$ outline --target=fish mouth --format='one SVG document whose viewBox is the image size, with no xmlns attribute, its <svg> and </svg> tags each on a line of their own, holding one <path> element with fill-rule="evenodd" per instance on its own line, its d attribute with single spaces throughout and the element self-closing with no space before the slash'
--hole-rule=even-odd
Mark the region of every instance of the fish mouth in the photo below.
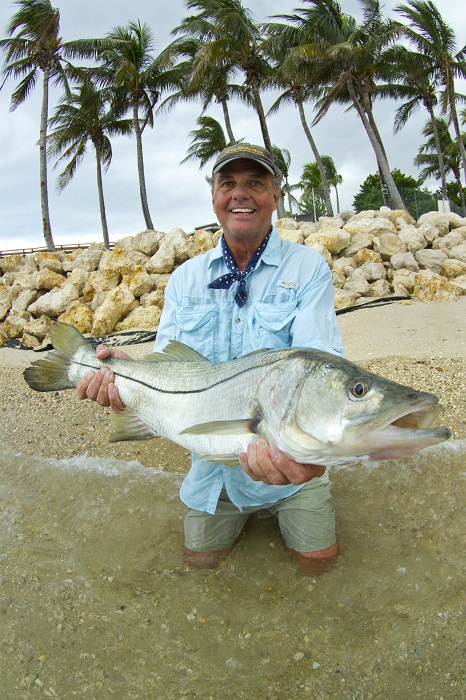
<svg viewBox="0 0 466 700">
<path fill-rule="evenodd" d="M 427 394 L 417 399 L 409 405 L 402 408 L 388 420 L 368 431 L 364 437 L 364 441 L 369 459 L 374 460 L 402 458 L 409 456 L 424 448 L 447 440 L 451 435 L 450 430 L 444 426 L 432 427 L 441 412 L 442 408 L 435 396 Z"/>
</svg>

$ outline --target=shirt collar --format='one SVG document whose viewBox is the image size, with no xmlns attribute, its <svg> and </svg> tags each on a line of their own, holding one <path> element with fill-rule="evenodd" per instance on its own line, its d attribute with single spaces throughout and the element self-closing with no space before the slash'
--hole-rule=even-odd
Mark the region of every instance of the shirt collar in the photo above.
<svg viewBox="0 0 466 700">
<path fill-rule="evenodd" d="M 272 232 L 269 241 L 260 259 L 259 265 L 261 262 L 278 267 L 281 259 L 280 252 L 280 248 L 281 240 L 277 230 L 272 226 Z M 216 246 L 216 247 L 209 251 L 208 267 L 210 268 L 216 260 L 221 259 L 223 260 L 223 254 L 220 238 Z"/>
</svg>

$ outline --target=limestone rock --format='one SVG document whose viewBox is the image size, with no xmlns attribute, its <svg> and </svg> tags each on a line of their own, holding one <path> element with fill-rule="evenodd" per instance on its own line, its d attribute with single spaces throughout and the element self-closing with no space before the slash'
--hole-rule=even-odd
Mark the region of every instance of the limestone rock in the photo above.
<svg viewBox="0 0 466 700">
<path fill-rule="evenodd" d="M 123 275 L 122 282 L 128 285 L 131 292 L 135 298 L 139 298 L 141 295 L 149 293 L 153 290 L 155 285 L 153 277 L 141 266 L 136 266 L 132 274 L 128 275 Z"/>
<path fill-rule="evenodd" d="M 462 217 L 455 213 L 451 212 L 447 214 L 447 216 L 449 221 L 449 225 L 451 230 L 456 229 L 460 227 L 466 227 L 466 217 Z"/>
<path fill-rule="evenodd" d="M 458 260 L 449 258 L 444 260 L 441 267 L 440 272 L 441 275 L 450 279 L 466 274 L 466 260 L 465 262 Z"/>
<path fill-rule="evenodd" d="M 29 335 L 34 336 L 42 341 L 49 332 L 53 324 L 53 320 L 49 317 L 45 315 L 43 315 L 38 318 L 33 318 L 26 323 L 23 328 L 23 332 Z"/>
<path fill-rule="evenodd" d="M 0 286 L 0 321 L 2 321 L 7 315 L 12 305 L 11 291 L 10 287 L 4 286 Z"/>
<path fill-rule="evenodd" d="M 89 272 L 94 271 L 98 268 L 100 261 L 105 250 L 103 243 L 91 243 L 88 248 L 80 252 L 76 255 L 73 254 L 65 256 L 62 263 L 64 272 L 70 272 L 77 268 L 81 268 Z"/>
<path fill-rule="evenodd" d="M 91 333 L 94 319 L 94 314 L 90 308 L 80 300 L 76 300 L 70 304 L 66 311 L 58 317 L 58 321 L 66 323 L 75 327 L 82 333 Z"/>
<path fill-rule="evenodd" d="M 412 253 L 427 247 L 427 241 L 423 234 L 414 226 L 410 226 L 408 225 L 399 231 L 399 237 L 403 242 L 406 246 L 407 250 Z"/>
<path fill-rule="evenodd" d="M 208 231 L 202 229 L 194 232 L 194 234 L 189 238 L 187 243 L 189 255 L 191 259 L 197 255 L 205 253 L 209 250 L 214 248 L 212 233 Z"/>
<path fill-rule="evenodd" d="M 73 285 L 69 285 L 62 288 L 57 288 L 52 290 L 40 297 L 28 307 L 28 311 L 34 316 L 37 317 L 44 314 L 53 318 L 55 318 L 64 312 L 69 304 L 79 298 L 79 290 Z"/>
<path fill-rule="evenodd" d="M 458 260 L 462 262 L 466 262 L 466 243 L 462 243 L 461 245 L 456 246 L 450 250 L 450 257 Z"/>
<path fill-rule="evenodd" d="M 63 275 L 62 257 L 59 253 L 55 252 L 36 252 L 32 257 L 39 270 L 42 270 L 43 268 L 47 268 L 56 273 Z"/>
<path fill-rule="evenodd" d="M 123 248 L 118 248 L 106 251 L 102 256 L 98 268 L 98 272 L 110 270 L 121 275 L 126 274 L 130 274 L 134 269 L 136 262 L 132 259 L 131 252 Z"/>
<path fill-rule="evenodd" d="M 22 335 L 24 326 L 29 320 L 31 316 L 26 311 L 21 314 L 10 314 L 3 324 L 3 331 L 9 339 L 14 339 L 19 337 Z"/>
<path fill-rule="evenodd" d="M 352 237 L 350 243 L 342 252 L 344 257 L 352 257 L 357 253 L 364 248 L 371 248 L 374 236 L 374 234 L 370 232 L 361 232 L 359 233 L 355 233 Z"/>
<path fill-rule="evenodd" d="M 317 233 L 312 234 L 306 238 L 306 245 L 310 245 L 310 243 L 319 243 L 325 247 L 331 254 L 338 254 L 350 244 L 351 236 L 348 232 L 340 228 L 332 228 L 327 225 L 324 229 L 320 229 Z"/>
<path fill-rule="evenodd" d="M 438 231 L 440 236 L 444 236 L 448 233 L 450 228 L 449 217 L 447 214 L 433 211 L 421 215 L 417 222 L 419 226 L 425 223 L 429 223 L 435 226 Z"/>
<path fill-rule="evenodd" d="M 340 270 L 340 269 L 344 272 L 345 276 L 350 276 L 356 267 L 356 263 L 352 257 L 341 257 L 334 260 L 332 264 L 332 270 Z"/>
<path fill-rule="evenodd" d="M 346 276 L 342 269 L 338 269 L 332 269 L 333 285 L 335 288 L 339 288 L 341 289 L 343 288 L 346 281 Z"/>
<path fill-rule="evenodd" d="M 294 230 L 298 229 L 298 224 L 294 219 L 284 217 L 286 218 L 278 219 L 275 223 L 275 227 L 278 229 L 286 230 L 284 229 Z"/>
<path fill-rule="evenodd" d="M 369 297 L 376 297 L 374 298 L 389 296 L 391 295 L 391 287 L 389 283 L 386 279 L 379 279 L 370 284 L 369 289 L 366 294 Z"/>
<path fill-rule="evenodd" d="M 134 236 L 133 243 L 134 248 L 147 256 L 152 257 L 158 250 L 160 243 L 163 239 L 164 235 L 162 232 L 149 230 L 145 230 L 140 232 Z"/>
<path fill-rule="evenodd" d="M 78 290 L 80 295 L 82 295 L 84 287 L 86 283 L 88 277 L 88 273 L 84 270 L 80 268 L 75 268 L 68 276 L 63 286 L 67 285 L 72 284 L 76 286 Z"/>
<path fill-rule="evenodd" d="M 119 322 L 126 316 L 134 302 L 134 296 L 126 285 L 120 284 L 117 288 L 112 290 L 108 293 L 104 302 L 95 312 L 92 330 L 92 335 L 97 336 L 102 336 L 107 335 L 112 332 L 118 322 Z"/>
<path fill-rule="evenodd" d="M 11 312 L 15 314 L 21 314 L 36 300 L 38 296 L 38 292 L 33 289 L 25 289 L 20 291 L 18 295 L 14 301 L 11 307 Z"/>
<path fill-rule="evenodd" d="M 439 273 L 443 262 L 448 256 L 441 250 L 426 249 L 424 250 L 420 250 L 415 253 L 415 257 L 421 269 L 425 268 L 437 273 Z"/>
<path fill-rule="evenodd" d="M 388 232 L 396 234 L 397 230 L 395 224 L 387 218 L 378 216 L 374 218 L 370 217 L 364 217 L 357 219 L 354 217 L 343 226 L 344 230 L 349 232 L 353 236 L 357 234 L 367 233 L 379 236 L 383 233 Z"/>
<path fill-rule="evenodd" d="M 32 349 L 41 345 L 41 341 L 35 336 L 27 333 L 23 333 L 20 339 L 20 343 L 25 347 Z"/>
<path fill-rule="evenodd" d="M 66 281 L 66 277 L 63 275 L 53 271 L 53 270 L 46 266 L 40 267 L 37 277 L 37 288 L 42 289 L 51 290 L 57 287 L 62 287 Z"/>
<path fill-rule="evenodd" d="M 329 251 L 322 244 L 318 243 L 314 243 L 311 241 L 309 236 L 306 240 L 305 245 L 310 248 L 314 250 L 322 256 L 326 260 L 327 264 L 331 267 L 332 263 L 332 257 Z"/>
<path fill-rule="evenodd" d="M 386 271 L 384 266 L 382 263 L 374 262 L 365 262 L 362 266 L 358 268 L 363 274 L 365 278 L 368 282 L 373 282 L 377 280 L 384 280 L 386 277 Z"/>
<path fill-rule="evenodd" d="M 463 244 L 464 240 L 458 228 L 442 237 L 437 238 L 432 244 L 432 249 L 439 249 L 449 255 L 454 248 Z"/>
<path fill-rule="evenodd" d="M 393 255 L 390 259 L 390 263 L 391 267 L 395 270 L 408 269 L 416 272 L 420 269 L 417 261 L 412 252 L 400 252 Z"/>
<path fill-rule="evenodd" d="M 364 274 L 360 268 L 356 268 L 352 273 L 345 283 L 344 288 L 346 290 L 354 293 L 359 296 L 364 295 L 368 292 L 369 288 L 369 284 Z"/>
<path fill-rule="evenodd" d="M 118 269 L 115 269 L 111 267 L 104 267 L 104 268 L 90 273 L 83 288 L 82 293 L 86 301 L 92 301 L 97 294 L 104 292 L 108 292 L 118 286 L 121 280 L 121 275 Z"/>
<path fill-rule="evenodd" d="M 392 285 L 394 294 L 401 296 L 409 296 L 413 293 L 415 285 L 416 275 L 414 271 L 406 269 L 396 270 L 393 276 Z"/>
<path fill-rule="evenodd" d="M 150 259 L 146 268 L 148 273 L 167 273 L 172 272 L 175 262 L 175 250 L 170 240 L 164 239 L 161 243 L 158 250 Z"/>
<path fill-rule="evenodd" d="M 319 228 L 317 224 L 313 222 L 304 222 L 304 221 L 298 223 L 298 229 L 302 231 L 304 239 L 305 240 L 310 235 L 317 232 Z"/>
<path fill-rule="evenodd" d="M 407 210 L 397 209 L 393 210 L 387 207 L 381 206 L 379 214 L 380 216 L 386 218 L 392 222 L 398 230 L 400 227 L 400 223 L 403 222 L 408 225 L 415 225 L 416 221 Z"/>
<path fill-rule="evenodd" d="M 123 320 L 116 324 L 115 329 L 117 331 L 125 331 L 133 328 L 157 330 L 160 321 L 161 309 L 157 306 L 150 306 L 144 307 L 140 306 L 129 312 L 129 313 Z"/>
<path fill-rule="evenodd" d="M 405 252 L 407 249 L 405 244 L 400 237 L 400 236 L 392 232 L 386 231 L 377 236 L 374 237 L 373 242 L 373 249 L 380 254 L 383 260 L 388 260 L 395 254 L 401 252 Z"/>
<path fill-rule="evenodd" d="M 158 308 L 163 309 L 164 303 L 164 289 L 157 289 L 141 296 L 139 300 L 142 307 L 155 306 L 160 307 Z"/>
<path fill-rule="evenodd" d="M 23 255 L 17 254 L 12 254 L 4 257 L 0 257 L 0 269 L 3 273 L 12 272 L 17 272 L 23 268 L 25 264 L 25 259 Z"/>
<path fill-rule="evenodd" d="M 186 233 L 180 228 L 174 228 L 166 233 L 165 238 L 168 241 L 172 244 L 175 254 L 175 263 L 178 265 L 189 259 L 189 256 Z"/>
<path fill-rule="evenodd" d="M 466 294 L 466 274 L 459 276 L 452 280 L 451 281 L 453 285 L 459 287 L 460 290 L 462 294 Z"/>
<path fill-rule="evenodd" d="M 424 237 L 428 244 L 431 244 L 438 238 L 440 234 L 439 230 L 434 224 L 429 221 L 426 221 L 418 227 L 418 233 Z"/>
<path fill-rule="evenodd" d="M 353 256 L 353 260 L 356 266 L 359 267 L 368 262 L 378 263 L 382 263 L 382 258 L 379 253 L 369 248 L 362 248 Z"/>
<path fill-rule="evenodd" d="M 414 291 L 413 292 L 413 297 L 425 302 L 432 301 L 444 301 L 457 299 L 461 294 L 461 290 L 450 281 L 430 270 L 422 270 L 416 274 Z"/>
<path fill-rule="evenodd" d="M 322 216 L 318 218 L 319 228 L 320 232 L 328 228 L 332 230 L 336 228 L 336 229 L 340 229 L 344 226 L 345 222 L 343 218 L 339 216 L 335 216 L 331 217 L 327 216 Z"/>
<path fill-rule="evenodd" d="M 300 244 L 304 243 L 304 236 L 302 231 L 296 228 L 277 228 L 278 232 L 282 240 L 289 241 Z"/>
<path fill-rule="evenodd" d="M 334 303 L 335 309 L 340 309 L 352 306 L 354 306 L 358 297 L 357 294 L 346 289 L 340 289 L 336 288 L 334 291 Z"/>
</svg>

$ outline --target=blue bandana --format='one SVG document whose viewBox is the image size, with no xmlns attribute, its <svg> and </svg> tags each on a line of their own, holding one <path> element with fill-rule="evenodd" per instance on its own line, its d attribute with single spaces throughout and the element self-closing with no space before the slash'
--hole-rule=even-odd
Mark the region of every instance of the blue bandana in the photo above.
<svg viewBox="0 0 466 700">
<path fill-rule="evenodd" d="M 222 250 L 224 261 L 230 273 L 225 274 L 208 284 L 208 288 L 215 289 L 229 289 L 235 280 L 239 282 L 235 296 L 235 300 L 239 307 L 243 307 L 247 299 L 246 276 L 254 269 L 266 247 L 272 231 L 272 226 L 269 232 L 257 250 L 250 259 L 244 271 L 241 271 L 236 263 L 223 235 L 221 239 Z"/>
</svg>

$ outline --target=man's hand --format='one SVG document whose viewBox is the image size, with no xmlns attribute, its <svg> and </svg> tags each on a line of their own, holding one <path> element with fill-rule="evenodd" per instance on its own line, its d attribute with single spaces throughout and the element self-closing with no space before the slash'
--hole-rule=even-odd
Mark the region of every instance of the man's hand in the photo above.
<svg viewBox="0 0 466 700">
<path fill-rule="evenodd" d="M 114 382 L 114 376 L 112 370 L 103 368 L 95 372 L 88 372 L 79 382 L 76 387 L 76 394 L 79 399 L 90 399 L 97 402 L 99 405 L 108 407 L 117 412 L 125 410 L 125 406 L 121 401 L 118 390 Z M 100 360 L 104 360 L 107 358 L 132 359 L 128 354 L 121 350 L 110 348 L 104 345 L 99 345 L 96 349 L 96 357 Z"/>
<path fill-rule="evenodd" d="M 326 467 L 319 465 L 297 463 L 276 447 L 272 446 L 265 440 L 261 439 L 256 443 L 249 444 L 246 452 L 239 455 L 240 464 L 244 471 L 255 481 L 261 481 L 269 485 L 285 485 L 290 484 L 299 485 L 307 482 L 316 477 L 323 476 Z"/>
</svg>

